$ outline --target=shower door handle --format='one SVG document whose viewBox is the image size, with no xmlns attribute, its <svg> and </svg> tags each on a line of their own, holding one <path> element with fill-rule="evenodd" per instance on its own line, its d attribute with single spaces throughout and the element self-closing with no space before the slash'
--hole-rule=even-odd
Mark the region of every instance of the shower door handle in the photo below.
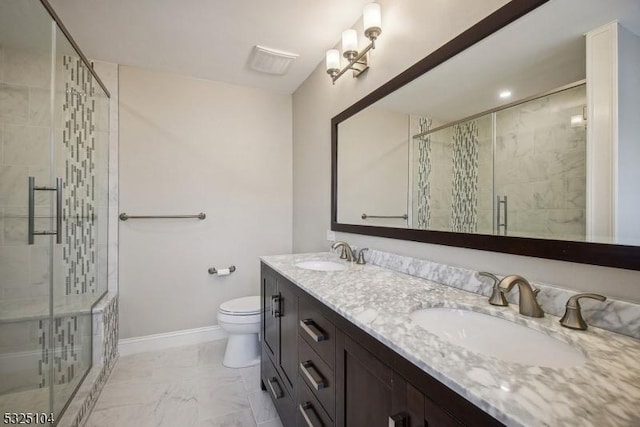
<svg viewBox="0 0 640 427">
<path fill-rule="evenodd" d="M 28 177 L 28 245 L 34 245 L 34 237 L 37 235 L 56 235 L 56 244 L 62 244 L 62 178 L 56 178 L 56 187 L 37 187 L 35 184 L 35 177 Z M 56 191 L 56 231 L 35 231 L 35 191 Z"/>
</svg>

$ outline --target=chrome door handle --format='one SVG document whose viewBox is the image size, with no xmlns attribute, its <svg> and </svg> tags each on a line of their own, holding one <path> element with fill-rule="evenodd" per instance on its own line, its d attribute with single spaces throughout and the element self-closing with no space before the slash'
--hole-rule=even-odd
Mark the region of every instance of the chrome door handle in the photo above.
<svg viewBox="0 0 640 427">
<path fill-rule="evenodd" d="M 28 245 L 34 245 L 35 225 L 35 177 L 30 176 L 28 179 Z"/>
<path fill-rule="evenodd" d="M 62 243 L 62 222 L 63 218 L 62 205 L 62 178 L 57 177 L 56 180 L 56 241 L 57 245 Z"/>
<path fill-rule="evenodd" d="M 320 390 L 327 387 L 326 383 L 322 376 L 320 375 L 311 361 L 300 362 L 300 370 L 310 382 L 315 390 Z"/>
<path fill-rule="evenodd" d="M 304 420 L 308 427 L 323 427 L 324 425 L 320 420 L 317 415 L 314 409 L 313 410 L 313 406 L 310 402 L 306 402 L 299 405 L 299 410 L 302 415 Z"/>
<path fill-rule="evenodd" d="M 317 326 L 311 319 L 304 319 L 300 321 L 300 326 L 315 342 L 319 342 L 326 341 L 327 337 Z"/>
<path fill-rule="evenodd" d="M 35 177 L 28 177 L 28 245 L 34 245 L 34 237 L 37 235 L 56 235 L 56 243 L 61 245 L 62 241 L 62 178 L 56 178 L 56 187 L 37 187 L 35 184 Z M 56 191 L 56 231 L 35 231 L 35 191 Z"/>
<path fill-rule="evenodd" d="M 273 377 L 267 380 L 270 389 L 273 396 L 276 400 L 281 398 L 283 397 L 283 393 L 281 388 L 278 383 L 276 377 Z"/>
</svg>

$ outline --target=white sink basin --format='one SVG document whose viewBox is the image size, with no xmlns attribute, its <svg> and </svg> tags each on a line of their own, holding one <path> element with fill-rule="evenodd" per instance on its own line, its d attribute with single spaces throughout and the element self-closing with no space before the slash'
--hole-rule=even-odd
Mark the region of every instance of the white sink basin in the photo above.
<svg viewBox="0 0 640 427">
<path fill-rule="evenodd" d="M 340 262 L 325 260 L 310 260 L 306 261 L 300 261 L 295 263 L 296 266 L 304 269 L 318 271 L 340 271 L 345 270 L 349 267 L 345 264 Z"/>
<path fill-rule="evenodd" d="M 441 338 L 472 351 L 497 358 L 503 361 L 512 362 L 528 365 L 561 368 L 576 367 L 586 363 L 586 358 L 579 350 L 568 344 L 543 333 L 516 323 L 489 315 L 468 310 L 441 307 L 423 309 L 411 313 L 411 319 L 422 328 Z"/>
</svg>

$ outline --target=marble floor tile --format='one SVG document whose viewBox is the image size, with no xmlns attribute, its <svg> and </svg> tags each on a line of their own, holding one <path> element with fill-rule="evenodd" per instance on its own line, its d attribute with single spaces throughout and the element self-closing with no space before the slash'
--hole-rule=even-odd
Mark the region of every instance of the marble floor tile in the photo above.
<svg viewBox="0 0 640 427">
<path fill-rule="evenodd" d="M 262 423 L 258 424 L 258 427 L 283 427 L 283 426 L 279 418 L 275 418 L 275 419 Z"/>
<path fill-rule="evenodd" d="M 256 364 L 256 366 L 245 368 L 240 369 L 240 374 L 246 390 L 247 392 L 251 392 L 261 390 L 260 385 L 260 366 Z"/>
<path fill-rule="evenodd" d="M 276 409 L 269 395 L 261 390 L 259 390 L 249 394 L 249 401 L 257 423 L 263 423 L 278 418 Z"/>
<path fill-rule="evenodd" d="M 212 419 L 201 421 L 196 424 L 197 427 L 255 427 L 256 423 L 253 417 L 253 414 L 251 410 L 244 410 L 239 412 L 236 412 Z"/>
<path fill-rule="evenodd" d="M 259 366 L 237 369 L 226 368 L 221 364 L 227 341 L 221 340 L 198 345 L 180 347 L 172 349 L 120 357 L 87 422 L 88 427 L 134 426 L 165 427 L 253 427 L 258 426 L 281 427 L 276 411 L 267 394 L 259 389 Z"/>
</svg>

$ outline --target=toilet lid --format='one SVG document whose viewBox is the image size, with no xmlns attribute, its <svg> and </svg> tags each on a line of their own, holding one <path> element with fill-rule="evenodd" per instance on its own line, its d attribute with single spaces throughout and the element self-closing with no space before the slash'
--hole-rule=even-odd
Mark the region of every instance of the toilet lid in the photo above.
<svg viewBox="0 0 640 427">
<path fill-rule="evenodd" d="M 247 297 L 239 298 L 231 300 L 225 302 L 220 305 L 220 311 L 226 313 L 247 315 L 260 313 L 260 296 L 251 296 Z"/>
</svg>

